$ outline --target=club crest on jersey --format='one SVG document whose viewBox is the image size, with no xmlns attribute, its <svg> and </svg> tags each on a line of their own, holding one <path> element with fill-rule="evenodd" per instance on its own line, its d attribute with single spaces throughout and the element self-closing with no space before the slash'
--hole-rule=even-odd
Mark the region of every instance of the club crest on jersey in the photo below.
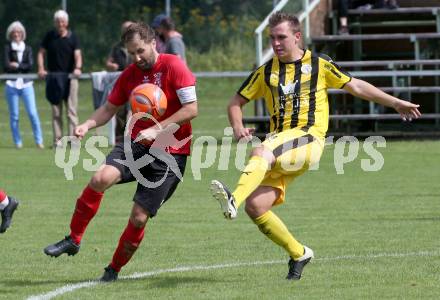
<svg viewBox="0 0 440 300">
<path fill-rule="evenodd" d="M 306 75 L 311 73 L 312 69 L 311 65 L 309 64 L 305 64 L 301 66 L 301 71 L 303 74 L 307 74 Z"/>
<path fill-rule="evenodd" d="M 142 83 L 149 83 L 149 79 L 147 75 L 146 77 L 144 74 L 143 78 Z"/>
<path fill-rule="evenodd" d="M 162 87 L 161 82 L 162 72 L 157 72 L 159 73 L 156 73 L 153 75 L 154 79 L 154 84 L 160 87 Z"/>
</svg>

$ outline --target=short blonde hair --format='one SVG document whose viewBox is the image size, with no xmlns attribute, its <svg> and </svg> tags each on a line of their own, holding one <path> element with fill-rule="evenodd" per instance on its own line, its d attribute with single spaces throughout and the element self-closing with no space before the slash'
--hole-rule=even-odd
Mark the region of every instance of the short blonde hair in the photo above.
<svg viewBox="0 0 440 300">
<path fill-rule="evenodd" d="M 280 24 L 284 22 L 288 22 L 289 26 L 294 34 L 301 31 L 301 25 L 298 19 L 295 15 L 280 11 L 277 11 L 273 13 L 269 19 L 269 28 L 273 28 Z"/>
<path fill-rule="evenodd" d="M 23 42 L 26 38 L 26 32 L 25 28 L 21 22 L 19 21 L 13 21 L 8 27 L 6 33 L 6 39 L 9 41 L 11 41 L 11 33 L 14 31 L 18 31 L 22 32 L 22 36 Z"/>
<path fill-rule="evenodd" d="M 63 19 L 67 21 L 68 23 L 69 19 L 67 12 L 63 10 L 59 10 L 55 12 L 54 17 L 54 21 L 56 21 L 58 19 Z"/>
</svg>

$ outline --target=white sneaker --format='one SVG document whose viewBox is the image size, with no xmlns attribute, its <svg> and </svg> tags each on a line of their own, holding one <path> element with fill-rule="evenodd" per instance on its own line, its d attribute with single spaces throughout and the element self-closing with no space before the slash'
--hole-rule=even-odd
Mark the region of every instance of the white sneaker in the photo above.
<svg viewBox="0 0 440 300">
<path fill-rule="evenodd" d="M 236 218 L 237 214 L 237 210 L 234 197 L 232 195 L 225 185 L 224 185 L 220 182 L 216 180 L 212 180 L 210 189 L 213 196 L 220 204 L 221 208 L 226 219 L 232 219 Z"/>
</svg>

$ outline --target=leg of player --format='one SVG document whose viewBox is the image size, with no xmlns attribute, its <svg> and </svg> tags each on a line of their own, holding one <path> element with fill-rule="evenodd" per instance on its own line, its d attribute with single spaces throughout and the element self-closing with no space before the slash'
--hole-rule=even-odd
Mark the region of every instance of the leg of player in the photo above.
<svg viewBox="0 0 440 300">
<path fill-rule="evenodd" d="M 120 238 L 118 245 L 114 253 L 111 263 L 106 267 L 103 275 L 100 281 L 109 282 L 117 280 L 118 274 L 123 266 L 127 264 L 138 248 L 144 236 L 144 232 L 147 221 L 155 216 L 160 208 L 170 199 L 180 182 L 180 177 L 175 174 L 167 164 L 157 159 L 141 170 L 143 176 L 153 183 L 161 182 L 161 185 L 148 187 L 138 182 L 136 193 L 133 198 L 134 203 L 128 223 Z M 187 157 L 183 155 L 172 155 L 177 163 L 180 175 L 184 173 Z M 162 177 L 166 174 L 166 178 Z"/>
<path fill-rule="evenodd" d="M 0 189 L 0 210 L 2 221 L 0 227 L 0 233 L 4 233 L 10 226 L 11 225 L 12 217 L 19 204 L 19 202 L 14 198 L 10 196 L 8 197 L 4 191 Z"/>
<path fill-rule="evenodd" d="M 276 188 L 268 186 L 260 186 L 247 198 L 246 202 L 245 211 L 263 234 L 275 243 L 284 248 L 290 257 L 288 274 L 286 278 L 290 280 L 299 280 L 301 277 L 302 271 L 304 267 L 313 257 L 313 251 L 300 243 L 294 238 L 280 218 L 270 210 L 280 195 L 280 190 Z"/>
<path fill-rule="evenodd" d="M 121 179 L 121 174 L 119 170 L 112 166 L 104 164 L 94 175 L 89 183 L 77 200 L 75 210 L 72 216 L 70 227 L 70 234 L 60 241 L 48 246 L 44 249 L 44 253 L 49 256 L 57 257 L 64 253 L 68 254 L 69 256 L 77 254 L 80 248 L 81 240 L 89 223 L 97 212 L 104 194 L 103 192 Z"/>
<path fill-rule="evenodd" d="M 149 214 L 146 210 L 136 203 L 134 203 L 128 223 L 120 238 L 117 248 L 114 253 L 111 263 L 106 267 L 103 275 L 100 280 L 105 282 L 109 282 L 117 280 L 119 272 L 124 265 L 126 265 L 138 248 L 143 238 L 146 224 L 149 218 Z"/>
<path fill-rule="evenodd" d="M 271 151 L 267 150 L 262 146 L 252 149 L 251 157 L 240 177 L 236 188 L 234 192 L 230 192 L 228 188 L 222 183 L 216 180 L 211 181 L 211 191 L 214 198 L 219 202 L 224 215 L 226 219 L 234 219 L 237 215 L 237 209 L 247 198 L 261 183 L 265 177 L 266 173 L 275 162 L 275 158 Z"/>
</svg>

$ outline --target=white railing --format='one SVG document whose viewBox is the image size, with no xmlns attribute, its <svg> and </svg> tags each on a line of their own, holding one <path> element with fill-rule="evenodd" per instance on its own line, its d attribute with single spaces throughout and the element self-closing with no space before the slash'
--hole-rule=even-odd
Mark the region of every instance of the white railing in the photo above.
<svg viewBox="0 0 440 300">
<path fill-rule="evenodd" d="M 256 65 L 259 66 L 266 62 L 269 58 L 273 56 L 273 50 L 270 48 L 267 52 L 263 54 L 263 37 L 262 35 L 265 28 L 267 27 L 270 16 L 275 12 L 281 10 L 290 0 L 281 0 L 274 8 L 257 28 L 255 31 L 256 51 Z M 303 10 L 298 16 L 299 21 L 302 22 L 304 21 L 304 28 L 303 33 L 304 39 L 307 44 L 310 39 L 310 34 L 309 15 L 312 10 L 319 4 L 321 0 L 313 0 L 310 4 L 310 0 L 303 0 Z"/>
</svg>

